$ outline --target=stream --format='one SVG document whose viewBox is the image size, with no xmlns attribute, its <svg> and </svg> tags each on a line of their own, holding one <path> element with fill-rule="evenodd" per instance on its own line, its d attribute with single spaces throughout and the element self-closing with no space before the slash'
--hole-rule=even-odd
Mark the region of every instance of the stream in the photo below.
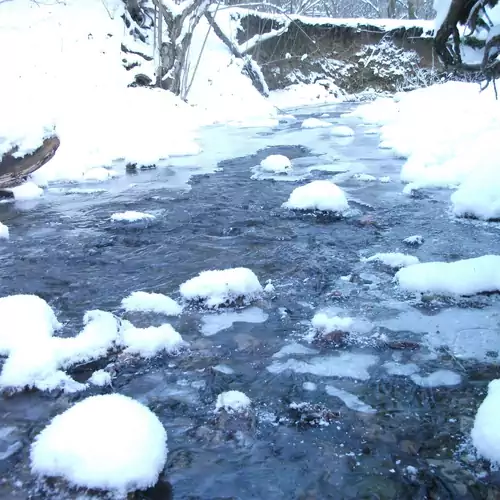
<svg viewBox="0 0 500 500">
<path fill-rule="evenodd" d="M 491 294 L 455 299 L 405 294 L 393 283 L 394 269 L 360 259 L 381 252 L 401 252 L 417 256 L 422 261 L 449 261 L 499 252 L 500 225 L 456 218 L 450 214 L 448 190 L 424 190 L 413 196 L 403 195 L 399 175 L 404 160 L 379 147 L 378 129 L 342 115 L 357 106 L 349 103 L 298 109 L 275 128 L 210 127 L 200 132 L 203 154 L 172 159 L 168 167 L 139 171 L 99 184 L 51 186 L 40 200 L 0 204 L 0 220 L 10 227 L 10 241 L 0 241 L 1 296 L 22 293 L 39 295 L 53 307 L 64 324 L 62 335 L 74 335 L 81 329 L 84 312 L 95 308 L 110 311 L 142 327 L 171 322 L 191 347 L 176 357 L 158 356 L 150 360 L 132 359 L 121 364 L 113 357 L 75 368 L 70 374 L 84 382 L 93 371 L 114 362 L 118 367 L 112 388 L 93 388 L 78 394 L 27 392 L 0 396 L 0 499 L 96 498 L 38 484 L 29 472 L 29 444 L 51 418 L 86 396 L 117 391 L 149 405 L 167 429 L 169 453 L 162 492 L 144 493 L 141 498 L 206 500 L 253 499 L 500 499 L 500 475 L 475 457 L 469 439 L 474 416 L 491 380 L 500 376 L 499 296 Z M 249 307 L 212 312 L 193 307 L 171 321 L 155 314 L 125 313 L 120 309 L 121 300 L 135 290 L 158 292 L 179 299 L 179 285 L 204 270 L 243 266 L 255 272 L 263 285 L 270 279 L 276 291 Z M 343 219 L 281 208 L 294 188 L 314 179 L 333 179 L 347 194 L 351 210 Z M 351 317 L 359 326 L 359 332 L 340 345 L 309 342 L 312 316 L 320 310 Z M 253 401 L 250 415 L 230 418 L 214 414 L 216 395 L 227 390 L 241 390 Z M 302 119 L 313 117 L 354 128 L 354 137 L 334 137 L 324 129 L 300 129 Z M 293 171 L 288 175 L 265 174 L 256 166 L 269 154 L 282 154 L 292 159 Z M 155 220 L 116 224 L 109 216 L 129 209 L 156 215 Z M 410 246 L 402 241 L 413 234 L 424 237 L 422 245 Z M 446 385 L 449 376 L 461 379 L 459 384 Z M 426 375 L 437 372 L 435 384 Z"/>
</svg>

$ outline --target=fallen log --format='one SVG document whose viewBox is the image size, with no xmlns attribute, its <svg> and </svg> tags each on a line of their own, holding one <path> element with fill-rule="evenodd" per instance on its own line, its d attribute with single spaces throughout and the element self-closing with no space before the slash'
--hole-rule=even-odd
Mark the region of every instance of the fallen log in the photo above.
<svg viewBox="0 0 500 500">
<path fill-rule="evenodd" d="M 60 145 L 59 137 L 53 136 L 44 140 L 41 146 L 32 153 L 22 157 L 16 157 L 15 155 L 19 148 L 16 146 L 6 153 L 0 159 L 0 189 L 15 187 L 23 182 L 27 176 L 31 174 L 40 168 L 52 158 Z"/>
</svg>

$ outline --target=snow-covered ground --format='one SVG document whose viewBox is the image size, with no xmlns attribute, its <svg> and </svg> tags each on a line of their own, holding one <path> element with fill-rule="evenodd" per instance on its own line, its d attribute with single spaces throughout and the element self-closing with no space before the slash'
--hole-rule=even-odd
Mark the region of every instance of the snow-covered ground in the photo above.
<svg viewBox="0 0 500 500">
<path fill-rule="evenodd" d="M 470 216 L 482 219 L 500 219 L 500 176 L 496 163 L 500 150 L 500 144 L 497 139 L 500 132 L 500 102 L 495 99 L 494 91 L 490 88 L 480 94 L 478 84 L 455 82 L 448 82 L 402 94 L 398 94 L 393 98 L 385 98 L 360 107 L 351 114 L 367 122 L 381 125 L 381 147 L 393 149 L 397 154 L 408 158 L 401 171 L 401 180 L 407 184 L 405 191 L 428 187 L 452 188 L 457 189 L 451 196 L 452 212 L 458 216 Z"/>
</svg>

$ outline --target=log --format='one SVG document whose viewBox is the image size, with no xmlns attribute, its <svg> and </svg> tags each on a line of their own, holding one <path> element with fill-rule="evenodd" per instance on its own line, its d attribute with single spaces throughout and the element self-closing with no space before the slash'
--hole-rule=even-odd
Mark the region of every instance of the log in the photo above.
<svg viewBox="0 0 500 500">
<path fill-rule="evenodd" d="M 51 159 L 57 150 L 60 144 L 58 136 L 51 136 L 43 141 L 42 145 L 32 153 L 22 157 L 18 157 L 14 156 L 18 149 L 17 145 L 0 158 L 0 189 L 14 187 L 22 183 L 26 177 L 36 171 Z"/>
</svg>

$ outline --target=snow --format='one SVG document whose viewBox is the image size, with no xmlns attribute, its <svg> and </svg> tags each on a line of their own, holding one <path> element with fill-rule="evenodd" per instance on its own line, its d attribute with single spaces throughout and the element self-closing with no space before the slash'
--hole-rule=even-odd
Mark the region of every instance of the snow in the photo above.
<svg viewBox="0 0 500 500">
<path fill-rule="evenodd" d="M 239 391 L 232 390 L 230 391 L 224 392 L 218 395 L 216 403 L 216 411 L 223 409 L 229 413 L 242 412 L 246 410 L 250 407 L 251 403 L 250 398 L 243 393 Z"/>
<path fill-rule="evenodd" d="M 349 137 L 354 136 L 355 133 L 353 129 L 347 126 L 341 125 L 343 126 L 336 126 L 330 129 L 329 133 L 334 136 L 345 137 Z"/>
<path fill-rule="evenodd" d="M 413 265 L 397 272 L 395 278 L 402 289 L 413 292 L 426 292 L 447 295 L 471 295 L 484 292 L 493 292 L 500 291 L 500 255 L 486 255 L 485 256 L 457 261 L 449 263 L 441 262 L 430 262 Z"/>
<path fill-rule="evenodd" d="M 297 83 L 289 86 L 284 89 L 275 90 L 270 92 L 269 101 L 273 103 L 276 107 L 282 109 L 300 107 L 308 105 L 322 104 L 338 102 L 343 93 L 341 89 L 337 87 L 332 89 L 332 83 L 329 90 L 319 83 L 304 84 L 306 83 Z"/>
<path fill-rule="evenodd" d="M 435 31 L 439 30 L 444 21 L 447 16 L 450 7 L 453 0 L 434 0 L 433 4 L 433 8 L 436 14 L 434 21 L 434 27 Z"/>
<path fill-rule="evenodd" d="M 348 392 L 331 385 L 327 385 L 325 388 L 327 394 L 331 396 L 336 397 L 342 400 L 347 407 L 358 412 L 371 414 L 377 411 L 369 405 L 360 400 L 357 396 Z"/>
<path fill-rule="evenodd" d="M 247 323 L 252 323 L 256 324 L 265 322 L 268 318 L 268 314 L 258 307 L 252 307 L 239 311 L 222 312 L 217 314 L 206 315 L 202 317 L 202 322 L 201 331 L 204 336 L 212 336 L 219 332 L 230 328 L 233 324 L 238 322 Z"/>
<path fill-rule="evenodd" d="M 34 474 L 47 477 L 61 477 L 73 486 L 110 491 L 124 498 L 127 493 L 140 489 L 146 489 L 155 485 L 166 461 L 167 455 L 167 434 L 158 417 L 145 406 L 130 398 L 119 394 L 92 396 L 79 402 L 61 414 L 56 416 L 35 438 L 30 451 L 31 469 Z"/>
<path fill-rule="evenodd" d="M 249 269 L 240 267 L 231 269 L 203 271 L 197 276 L 187 281 L 180 286 L 180 293 L 185 300 L 192 301 L 201 301 L 207 307 L 213 308 L 234 303 L 241 300 L 246 304 L 260 297 L 263 293 L 263 289 L 256 275 Z"/>
<path fill-rule="evenodd" d="M 432 373 L 427 376 L 423 376 L 416 374 L 411 375 L 411 380 L 416 384 L 422 387 L 432 388 L 436 387 L 445 386 L 454 386 L 460 384 L 461 380 L 460 375 L 452 371 L 441 369 L 443 370 L 438 370 Z"/>
<path fill-rule="evenodd" d="M 166 324 L 156 327 L 152 326 L 145 328 L 138 328 L 134 326 L 128 321 L 124 321 L 122 331 L 123 341 L 126 346 L 125 352 L 132 354 L 140 355 L 141 357 L 150 358 L 162 352 L 169 354 L 176 354 L 179 350 L 187 345 L 183 340 L 181 336 L 170 324 Z"/>
<path fill-rule="evenodd" d="M 311 321 L 313 328 L 319 331 L 325 333 L 331 332 L 337 330 L 348 332 L 352 327 L 353 323 L 353 319 L 349 317 L 330 316 L 325 313 L 316 313 Z"/>
<path fill-rule="evenodd" d="M 13 193 L 14 199 L 19 201 L 24 200 L 28 200 L 40 198 L 43 194 L 43 190 L 39 187 L 33 182 L 28 181 L 18 186 L 8 189 Z"/>
<path fill-rule="evenodd" d="M 260 162 L 261 169 L 267 172 L 271 172 L 280 173 L 285 172 L 292 168 L 291 162 L 286 156 L 280 155 L 270 155 Z"/>
<path fill-rule="evenodd" d="M 117 222 L 115 221 L 135 222 L 141 220 L 151 220 L 155 218 L 153 215 L 145 213 L 134 211 L 127 211 L 125 212 L 115 213 L 111 215 L 111 220 Z"/>
<path fill-rule="evenodd" d="M 420 262 L 417 257 L 401 253 L 395 252 L 393 253 L 378 253 L 370 257 L 361 259 L 362 262 L 380 262 L 385 265 L 395 269 L 399 269 L 417 264 Z"/>
<path fill-rule="evenodd" d="M 331 123 L 330 123 L 326 121 L 315 118 L 306 118 L 302 123 L 302 128 L 306 129 L 331 127 Z"/>
<path fill-rule="evenodd" d="M 496 465 L 500 464 L 500 423 L 498 419 L 498 415 L 500 410 L 500 379 L 495 379 L 488 384 L 488 391 L 487 395 L 479 407 L 476 414 L 473 427 L 471 433 L 472 442 L 479 455 Z"/>
<path fill-rule="evenodd" d="M 452 211 L 457 216 L 469 216 L 487 220 L 500 218 L 500 175 L 495 163 L 500 153 L 500 144 L 496 139 L 500 132 L 500 102 L 496 100 L 493 88 L 480 92 L 478 84 L 459 82 L 448 82 L 397 95 L 392 99 L 381 99 L 358 108 L 349 115 L 360 118 L 365 122 L 381 125 L 381 146 L 392 149 L 396 154 L 408 158 L 401 170 L 401 181 L 406 182 L 405 193 L 415 189 L 430 187 L 458 189 L 451 196 Z M 447 117 L 447 127 L 442 128 L 440 120 L 443 115 Z"/>
<path fill-rule="evenodd" d="M 409 245 L 420 245 L 424 243 L 424 239 L 423 236 L 419 235 L 413 235 L 404 239 L 403 242 Z"/>
<path fill-rule="evenodd" d="M 112 379 L 110 373 L 105 371 L 106 370 L 96 370 L 91 376 L 88 380 L 89 383 L 100 387 L 103 387 L 111 384 Z"/>
<path fill-rule="evenodd" d="M 314 375 L 326 377 L 345 377 L 360 380 L 368 380 L 370 376 L 368 369 L 376 363 L 378 359 L 375 355 L 348 353 L 343 353 L 338 355 L 313 357 L 306 361 L 291 358 L 284 362 L 275 361 L 266 369 L 271 373 L 278 374 L 288 370 L 303 374 L 308 373 Z"/>
<path fill-rule="evenodd" d="M 39 342 L 51 337 L 54 331 L 58 329 L 62 326 L 59 322 L 52 308 L 48 305 L 46 301 L 35 295 L 13 295 L 0 298 L 0 315 L 2 323 L 2 327 L 0 330 L 0 355 L 7 355 L 14 349 L 19 346 L 28 345 L 35 345 Z"/>
<path fill-rule="evenodd" d="M 317 180 L 302 186 L 296 188 L 291 194 L 287 202 L 283 203 L 283 207 L 291 209 L 306 210 L 311 210 L 330 211 L 340 213 L 347 211 L 349 207 L 347 199 L 343 191 L 337 185 L 330 181 L 326 180 Z"/>
<path fill-rule="evenodd" d="M 0 222 L 0 239 L 9 239 L 9 227 L 4 224 Z"/>
<path fill-rule="evenodd" d="M 377 180 L 378 179 L 374 176 L 369 174 L 363 173 L 359 174 L 354 174 L 353 177 L 354 178 L 361 181 L 366 182 L 372 182 Z"/>
<path fill-rule="evenodd" d="M 137 291 L 131 293 L 128 297 L 124 298 L 121 303 L 122 308 L 129 312 L 149 312 L 159 314 L 163 314 L 167 316 L 179 316 L 184 308 L 171 298 L 165 295 L 158 293 L 150 293 L 142 291 Z"/>
</svg>

